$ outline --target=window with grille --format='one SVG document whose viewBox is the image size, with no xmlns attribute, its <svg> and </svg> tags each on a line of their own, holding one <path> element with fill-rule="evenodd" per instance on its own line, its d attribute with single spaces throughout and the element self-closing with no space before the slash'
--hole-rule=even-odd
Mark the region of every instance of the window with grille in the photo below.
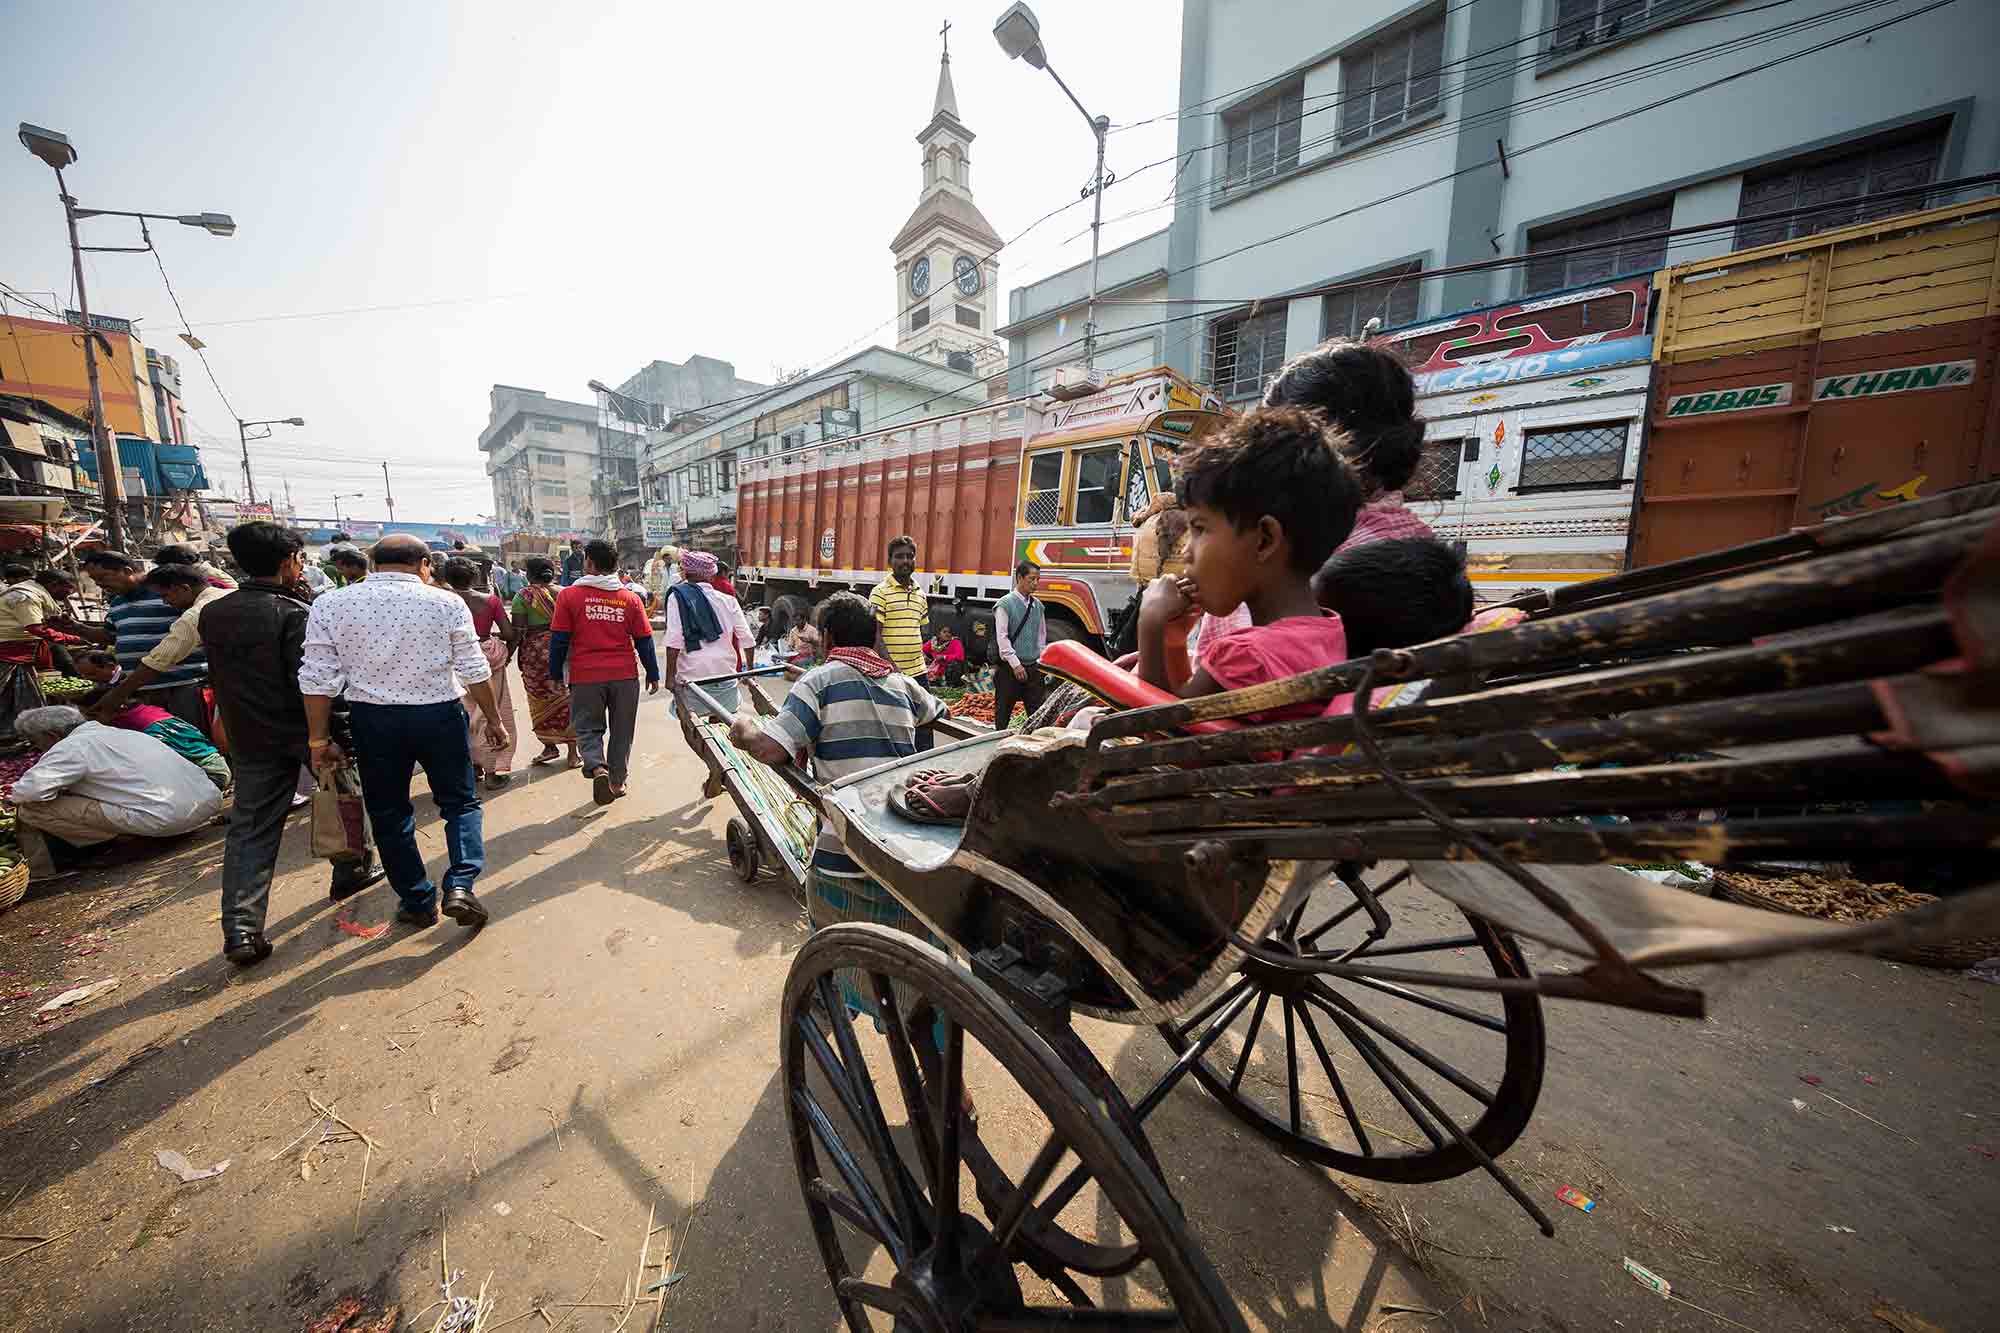
<svg viewBox="0 0 2000 1333">
<path fill-rule="evenodd" d="M 1207 349 L 1209 372 L 1204 378 L 1222 395 L 1233 399 L 1259 395 L 1270 377 L 1282 367 L 1285 357 L 1287 309 L 1282 305 L 1256 315 L 1219 319 L 1211 326 Z"/>
<path fill-rule="evenodd" d="M 976 329 L 981 328 L 981 312 L 976 308 L 958 304 L 955 308 L 955 319 L 959 325 Z"/>
<path fill-rule="evenodd" d="M 565 466 L 565 455 L 559 452 L 537 451 L 536 456 L 536 462 L 542 465 L 560 467 Z"/>
<path fill-rule="evenodd" d="M 570 518 L 569 514 L 550 511 L 542 512 L 541 520 L 544 527 L 554 529 L 567 529 L 570 523 Z"/>
<path fill-rule="evenodd" d="M 1253 103 L 1225 112 L 1222 118 L 1222 186 L 1227 190 L 1265 179 L 1295 167 L 1299 162 L 1300 129 L 1303 106 L 1303 78 L 1291 80 Z"/>
<path fill-rule="evenodd" d="M 1627 424 L 1618 422 L 1526 431 L 1517 492 L 1602 488 L 1620 484 L 1627 437 Z"/>
<path fill-rule="evenodd" d="M 930 309 L 926 306 L 921 306 L 911 311 L 909 327 L 913 332 L 926 326 L 930 320 Z"/>
<path fill-rule="evenodd" d="M 1670 199 L 1634 204 L 1615 214 L 1586 221 L 1565 223 L 1531 232 L 1528 239 L 1529 261 L 1524 294 L 1528 295 L 1604 281 L 1618 275 L 1652 271 L 1666 264 L 1666 237 L 1656 235 L 1646 240 L 1647 234 L 1661 232 L 1671 227 L 1672 203 Z M 1543 252 L 1576 248 L 1589 247 L 1573 254 L 1547 254 Z"/>
<path fill-rule="evenodd" d="M 1335 292 L 1323 298 L 1322 339 L 1338 337 L 1360 338 L 1369 320 L 1379 318 L 1384 328 L 1415 321 L 1418 311 L 1418 283 L 1414 277 L 1421 272 L 1422 262 L 1418 261 L 1370 275 L 1370 279 L 1408 275 L 1409 281 L 1387 282 Z"/>
<path fill-rule="evenodd" d="M 1063 456 L 1059 451 L 1035 456 L 1030 460 L 1028 481 L 1023 520 L 1024 526 L 1052 526 L 1060 521 Z"/>
<path fill-rule="evenodd" d="M 1076 496 L 1073 521 L 1078 524 L 1102 524 L 1111 522 L 1117 496 L 1122 451 L 1115 447 L 1078 453 L 1076 468 Z"/>
<path fill-rule="evenodd" d="M 543 481 L 538 484 L 538 494 L 545 496 L 568 496 L 567 483 L 563 481 Z"/>
<path fill-rule="evenodd" d="M 1414 473 L 1404 489 L 1406 497 L 1411 500 L 1440 500 L 1452 498 L 1458 494 L 1460 465 L 1465 439 L 1445 439 L 1426 442 Z"/>
<path fill-rule="evenodd" d="M 541 433 L 550 434 L 560 434 L 564 432 L 565 426 L 563 422 L 544 419 L 538 419 L 535 423 L 535 429 Z"/>
<path fill-rule="evenodd" d="M 1440 100 L 1444 23 L 1440 14 L 1364 47 L 1342 53 L 1341 59 L 1342 95 L 1339 132 L 1341 146 L 1349 146 L 1386 133 L 1436 110 Z"/>
<path fill-rule="evenodd" d="M 736 487 L 737 461 L 734 455 L 725 455 L 718 460 L 720 478 L 719 489 L 724 492 L 732 491 Z"/>
<path fill-rule="evenodd" d="M 1870 200 L 1882 192 L 1926 185 L 1936 180 L 1945 140 L 1945 125 L 1931 126 L 1915 137 L 1786 164 L 1745 176 L 1740 202 L 1736 247 L 1747 248 L 1791 239 L 1927 206 L 1923 196 Z M 1757 215 L 1813 208 L 1801 216 L 1760 222 L 1748 221 Z"/>
<path fill-rule="evenodd" d="M 1557 0 L 1555 26 L 1550 38 L 1549 54 L 1554 55 L 1566 54 L 1630 36 L 1647 28 L 1664 25 L 1693 9 L 1712 2 L 1708 0 Z"/>
</svg>

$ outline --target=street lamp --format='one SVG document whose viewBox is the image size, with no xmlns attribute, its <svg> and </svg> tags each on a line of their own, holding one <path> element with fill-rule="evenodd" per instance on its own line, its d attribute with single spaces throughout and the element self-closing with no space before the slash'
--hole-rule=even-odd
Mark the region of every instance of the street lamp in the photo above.
<svg viewBox="0 0 2000 1333">
<path fill-rule="evenodd" d="M 1110 126 L 1109 117 L 1093 117 L 1048 62 L 1046 52 L 1041 42 L 1038 22 L 1031 8 L 1020 0 L 1016 0 L 1001 16 L 993 28 L 996 41 L 1009 59 L 1022 59 L 1033 68 L 1046 70 L 1089 124 L 1095 140 L 1097 167 L 1088 191 L 1093 195 L 1092 244 L 1084 349 L 1085 370 L 1092 370 L 1096 337 L 1095 308 L 1097 302 L 1101 224 L 1101 203 L 1105 182 L 1106 137 Z"/>
<path fill-rule="evenodd" d="M 370 493 L 366 492 L 355 492 L 353 493 L 335 493 L 332 497 L 336 530 L 340 529 L 345 526 L 340 511 L 340 501 L 344 499 L 359 498 L 364 498 Z"/>
<path fill-rule="evenodd" d="M 304 418 L 295 416 L 281 419 L 268 419 L 249 421 L 238 419 L 241 454 L 241 465 L 244 479 L 247 503 L 254 505 L 256 501 L 250 458 L 247 447 L 248 439 L 247 431 L 249 427 L 285 424 L 296 427 L 304 427 Z"/>
<path fill-rule="evenodd" d="M 77 219 L 104 215 L 140 218 L 143 234 L 146 219 L 174 221 L 226 237 L 235 233 L 235 223 L 228 215 L 216 213 L 174 215 L 81 208 L 67 190 L 62 171 L 77 160 L 77 152 L 64 134 L 22 122 L 17 130 L 21 145 L 55 172 L 65 212 L 84 347 L 90 403 L 91 426 L 105 508 L 105 539 L 112 550 L 123 550 L 125 542 L 121 464 L 115 438 L 106 421 L 95 343 L 99 336 L 91 326 L 81 255 L 85 251 L 127 251 L 151 249 L 150 238 L 146 247 L 83 247 L 80 242 Z"/>
</svg>

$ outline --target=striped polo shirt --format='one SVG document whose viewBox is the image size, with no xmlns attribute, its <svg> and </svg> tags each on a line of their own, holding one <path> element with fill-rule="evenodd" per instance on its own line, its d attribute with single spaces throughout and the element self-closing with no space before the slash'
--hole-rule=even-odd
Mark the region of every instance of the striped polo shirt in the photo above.
<svg viewBox="0 0 2000 1333">
<path fill-rule="evenodd" d="M 126 672 L 137 670 L 142 664 L 142 659 L 154 649 L 167 634 L 181 614 L 157 596 L 146 592 L 136 592 L 110 599 L 107 605 L 107 619 L 116 636 L 115 652 L 120 666 Z M 163 674 L 149 689 L 161 689 L 205 679 L 208 673 L 205 653 L 198 646 L 179 666 Z"/>
<path fill-rule="evenodd" d="M 922 648 L 928 611 L 928 599 L 913 576 L 911 585 L 905 588 L 890 577 L 875 585 L 868 597 L 881 627 L 884 654 L 906 675 L 920 676 L 926 671 Z"/>
<path fill-rule="evenodd" d="M 831 661 L 805 672 L 793 685 L 780 713 L 763 724 L 765 733 L 786 746 L 797 759 L 809 760 L 814 778 L 824 784 L 916 752 L 917 728 L 935 721 L 946 712 L 945 705 L 917 682 L 898 672 L 873 680 L 846 663 Z M 813 860 L 814 867 L 834 873 L 861 874 L 860 868 L 846 856 L 839 839 L 823 820 Z"/>
</svg>

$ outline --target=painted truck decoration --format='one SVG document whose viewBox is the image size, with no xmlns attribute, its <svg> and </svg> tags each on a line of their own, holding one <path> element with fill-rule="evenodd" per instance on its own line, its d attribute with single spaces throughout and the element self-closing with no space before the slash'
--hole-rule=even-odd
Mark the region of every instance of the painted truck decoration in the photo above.
<svg viewBox="0 0 2000 1333">
<path fill-rule="evenodd" d="M 1427 457 L 1408 502 L 1442 540 L 1465 542 L 1469 571 L 1482 601 L 1503 601 L 1531 590 L 1602 577 L 1623 569 L 1651 368 L 1650 277 L 1642 275 L 1522 302 L 1473 309 L 1383 332 L 1374 340 L 1397 351 L 1411 366 L 1426 427 Z"/>
<path fill-rule="evenodd" d="M 1992 388 L 2000 339 L 2000 199 L 1911 213 L 1664 270 L 1656 275 L 1657 339 L 1654 406 L 1637 501 L 1632 563 L 1643 566 L 1683 558 L 2000 476 L 2000 402 Z"/>
<path fill-rule="evenodd" d="M 886 576 L 887 540 L 907 532 L 919 544 L 919 581 L 931 596 L 933 615 L 953 617 L 968 634 L 1011 587 L 1011 570 L 1020 559 L 1033 560 L 1043 571 L 1040 589 L 1055 637 L 1100 637 L 1136 588 L 1128 574 L 1133 528 L 1128 519 L 1170 484 L 1171 459 L 1222 421 L 1220 399 L 1163 367 L 1113 379 L 1097 392 L 1061 403 L 1046 396 L 1016 399 L 743 462 L 738 502 L 739 587 L 767 601 L 790 594 L 813 602 L 839 588 L 865 590 Z"/>
</svg>

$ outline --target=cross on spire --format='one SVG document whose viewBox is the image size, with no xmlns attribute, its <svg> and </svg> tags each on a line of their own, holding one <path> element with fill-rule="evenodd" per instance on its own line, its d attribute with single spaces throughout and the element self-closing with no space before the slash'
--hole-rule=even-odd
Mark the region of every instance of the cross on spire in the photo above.
<svg viewBox="0 0 2000 1333">
<path fill-rule="evenodd" d="M 943 58 L 948 61 L 949 55 L 949 46 L 948 35 L 951 24 L 947 18 L 942 25 L 940 33 L 943 45 Z"/>
</svg>

